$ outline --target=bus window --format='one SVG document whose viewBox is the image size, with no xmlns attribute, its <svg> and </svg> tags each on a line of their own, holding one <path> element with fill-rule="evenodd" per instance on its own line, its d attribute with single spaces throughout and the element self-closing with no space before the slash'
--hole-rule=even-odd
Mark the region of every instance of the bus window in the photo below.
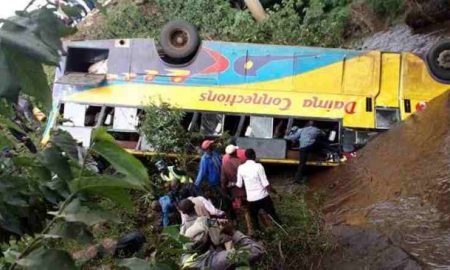
<svg viewBox="0 0 450 270">
<path fill-rule="evenodd" d="M 114 108 L 112 107 L 105 107 L 105 111 L 103 117 L 100 121 L 100 126 L 111 127 L 113 126 L 114 112 Z M 97 119 L 96 122 L 97 124 Z"/>
<path fill-rule="evenodd" d="M 76 72 L 82 73 L 103 74 L 107 73 L 107 66 L 106 60 L 108 59 L 109 51 L 108 49 L 79 48 L 69 47 L 68 50 L 68 56 L 66 64 L 65 73 Z"/>
<path fill-rule="evenodd" d="M 250 119 L 250 123 L 249 128 L 251 128 L 246 130 L 246 136 L 250 137 L 261 138 L 272 138 L 274 119 L 271 117 L 269 117 L 251 116 Z"/>
<path fill-rule="evenodd" d="M 88 106 L 85 113 L 84 126 L 87 127 L 91 127 L 95 126 L 99 116 L 102 107 L 100 106 Z"/>
<path fill-rule="evenodd" d="M 138 124 L 137 108 L 117 107 L 116 106 L 114 110 L 113 123 L 113 130 L 130 131 L 135 131 Z"/>
<path fill-rule="evenodd" d="M 200 132 L 203 134 L 209 136 L 221 136 L 223 132 L 224 116 L 225 115 L 221 114 L 204 113 L 201 115 L 201 119 Z"/>
<path fill-rule="evenodd" d="M 64 125 L 68 126 L 72 126 L 83 127 L 85 122 L 86 110 L 88 106 L 74 103 L 65 103 L 63 109 L 63 117 L 65 120 Z"/>
<path fill-rule="evenodd" d="M 239 136 L 239 128 L 241 120 L 241 119 L 245 120 L 245 116 L 235 115 L 225 115 L 224 126 L 224 131 L 228 133 L 229 135 L 234 136 Z"/>
<path fill-rule="evenodd" d="M 289 119 L 285 118 L 274 118 L 273 133 L 273 138 L 282 138 L 286 135 Z"/>
<path fill-rule="evenodd" d="M 200 125 L 199 122 L 199 113 L 197 112 L 184 112 L 184 115 L 181 123 L 184 129 L 185 129 L 192 132 L 198 131 Z"/>
<path fill-rule="evenodd" d="M 241 116 L 237 130 L 235 134 L 236 137 L 244 137 L 246 133 L 249 128 L 250 122 L 250 117 L 248 116 Z"/>
</svg>

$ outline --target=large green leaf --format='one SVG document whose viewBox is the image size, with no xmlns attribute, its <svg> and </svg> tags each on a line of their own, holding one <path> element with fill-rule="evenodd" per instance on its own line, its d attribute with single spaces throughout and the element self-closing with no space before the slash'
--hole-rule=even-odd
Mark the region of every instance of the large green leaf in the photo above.
<svg viewBox="0 0 450 270">
<path fill-rule="evenodd" d="M 79 159 L 78 154 L 77 143 L 73 137 L 66 131 L 60 129 L 55 132 L 51 138 L 51 142 L 60 148 L 68 157 L 77 162 L 78 162 Z"/>
<path fill-rule="evenodd" d="M 124 259 L 120 261 L 119 266 L 124 267 L 130 270 L 152 270 L 150 262 L 147 261 L 142 259 L 133 257 L 133 258 Z"/>
<path fill-rule="evenodd" d="M 40 27 L 55 27 L 55 25 L 47 25 L 49 24 L 40 25 L 29 17 L 21 16 L 14 16 L 5 21 L 0 29 L 0 37 L 2 44 L 6 45 L 11 48 L 14 48 L 26 55 L 33 60 L 51 65 L 57 65 L 59 61 L 59 55 L 58 51 L 43 42 L 36 32 Z"/>
<path fill-rule="evenodd" d="M 19 79 L 19 84 L 20 82 L 22 92 L 31 96 L 35 98 L 44 105 L 46 109 L 50 108 L 51 102 L 51 93 L 47 79 L 47 77 L 44 71 L 43 66 L 39 61 L 29 57 L 16 49 L 5 46 L 3 49 L 7 57 L 9 66 L 14 73 Z"/>
<path fill-rule="evenodd" d="M 71 169 L 66 157 L 63 156 L 59 150 L 56 147 L 52 146 L 47 148 L 43 151 L 40 154 L 41 161 L 43 165 L 56 174 L 61 178 L 66 181 L 70 181 L 73 177 Z"/>
<path fill-rule="evenodd" d="M 97 188 L 91 188 L 86 192 L 91 193 L 109 199 L 118 205 L 128 210 L 133 210 L 133 202 L 130 195 L 128 191 L 122 188 L 108 187 L 99 187 Z"/>
<path fill-rule="evenodd" d="M 81 190 L 85 190 L 90 189 L 106 187 L 114 187 L 130 189 L 137 189 L 144 190 L 141 184 L 135 180 L 125 177 L 118 177 L 102 175 L 103 176 L 99 176 L 89 177 L 84 177 L 78 178 L 74 180 L 70 183 L 70 187 L 72 192 L 77 192 Z"/>
<path fill-rule="evenodd" d="M 18 265 L 22 266 L 24 269 L 43 270 L 54 270 L 58 269 L 71 270 L 75 270 L 76 268 L 74 261 L 70 255 L 66 251 L 54 249 L 46 249 L 42 247 L 34 251 L 24 258 L 23 258 L 18 261 Z"/>
<path fill-rule="evenodd" d="M 114 142 L 114 138 L 106 132 L 106 128 L 99 128 L 94 132 L 93 137 L 93 144 L 91 147 L 92 150 L 103 157 L 119 172 L 140 183 L 140 185 L 145 185 L 148 181 L 148 175 L 146 169 L 141 162 L 132 155 L 128 153 Z"/>
<path fill-rule="evenodd" d="M 19 235 L 22 235 L 23 231 L 22 230 L 20 222 L 17 216 L 10 213 L 10 212 L 7 207 L 2 207 L 0 204 L 0 228 L 7 231 L 15 233 Z"/>
<path fill-rule="evenodd" d="M 70 196 L 70 190 L 67 183 L 62 179 L 60 177 L 56 177 L 49 181 L 44 184 L 46 186 L 50 189 L 58 193 L 61 197 L 66 198 Z"/>
<path fill-rule="evenodd" d="M 3 50 L 3 46 L 0 39 L 0 97 L 8 99 L 10 101 L 15 101 L 19 95 L 20 89 L 20 84 L 19 84 L 16 76 L 12 72 L 10 68 L 4 51 Z"/>
<path fill-rule="evenodd" d="M 0 149 L 8 148 L 12 148 L 14 145 L 12 141 L 6 136 L 4 134 L 0 134 Z"/>
<path fill-rule="evenodd" d="M 44 237 L 51 238 L 59 238 L 72 239 L 77 241 L 82 244 L 88 244 L 92 243 L 94 238 L 92 234 L 84 223 L 74 222 L 59 222 L 54 225 L 50 231 Z"/>
<path fill-rule="evenodd" d="M 118 218 L 106 211 L 101 209 L 93 209 L 87 206 L 82 205 L 80 199 L 74 199 L 65 209 L 61 214 L 60 217 L 64 218 L 67 222 L 81 222 L 89 226 L 90 226 L 108 221 L 119 222 Z"/>
<path fill-rule="evenodd" d="M 0 124 L 1 124 L 10 129 L 12 129 L 19 132 L 23 134 L 27 134 L 26 133 L 24 130 L 11 120 L 4 117 L 0 115 Z"/>
</svg>

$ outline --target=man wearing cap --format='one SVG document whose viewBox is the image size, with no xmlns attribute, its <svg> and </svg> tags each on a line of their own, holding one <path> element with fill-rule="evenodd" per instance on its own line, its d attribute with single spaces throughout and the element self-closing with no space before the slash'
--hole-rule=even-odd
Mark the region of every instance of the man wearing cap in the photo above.
<svg viewBox="0 0 450 270">
<path fill-rule="evenodd" d="M 204 152 L 201 158 L 198 172 L 197 177 L 195 181 L 195 185 L 199 188 L 204 180 L 207 179 L 209 186 L 214 188 L 218 188 L 220 183 L 221 167 L 221 159 L 220 154 L 215 151 L 213 146 L 214 142 L 213 140 L 206 140 L 202 143 L 201 147 Z"/>
<path fill-rule="evenodd" d="M 231 144 L 226 147 L 224 156 L 222 161 L 221 182 L 222 193 L 227 195 L 227 197 L 231 199 L 231 204 L 229 208 L 230 213 L 230 217 L 232 220 L 236 220 L 238 215 L 242 208 L 247 227 L 248 233 L 251 234 L 252 232 L 252 228 L 249 214 L 246 201 L 246 194 L 244 188 L 240 188 L 236 186 L 237 179 L 237 175 L 238 167 L 246 161 L 241 159 L 238 156 L 238 150 L 242 150 L 236 146 Z M 245 156 L 245 149 L 244 154 Z"/>
</svg>

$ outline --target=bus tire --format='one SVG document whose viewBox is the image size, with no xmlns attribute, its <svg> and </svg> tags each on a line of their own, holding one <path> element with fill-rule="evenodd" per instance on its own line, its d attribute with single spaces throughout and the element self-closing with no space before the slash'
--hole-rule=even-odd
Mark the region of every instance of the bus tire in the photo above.
<svg viewBox="0 0 450 270">
<path fill-rule="evenodd" d="M 160 44 L 163 51 L 166 55 L 174 60 L 183 60 L 192 58 L 196 53 L 199 47 L 200 43 L 200 38 L 197 30 L 195 26 L 187 22 L 179 20 L 168 22 L 164 27 L 161 32 L 160 40 Z"/>
<path fill-rule="evenodd" d="M 450 39 L 444 39 L 432 46 L 428 52 L 426 58 L 427 63 L 430 70 L 433 75 L 438 79 L 445 81 L 450 81 Z"/>
</svg>

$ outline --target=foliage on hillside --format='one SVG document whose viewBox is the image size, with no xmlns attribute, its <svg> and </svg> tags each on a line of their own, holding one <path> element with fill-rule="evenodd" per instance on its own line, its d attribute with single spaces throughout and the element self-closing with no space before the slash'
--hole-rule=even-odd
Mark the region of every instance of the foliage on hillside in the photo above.
<svg viewBox="0 0 450 270">
<path fill-rule="evenodd" d="M 108 15 L 96 24 L 82 30 L 78 36 L 87 39 L 96 39 L 142 37 L 158 37 L 160 30 L 165 23 L 173 19 L 183 19 L 192 23 L 199 27 L 203 39 L 213 39 L 227 41 L 233 41 L 282 44 L 296 44 L 337 46 L 341 43 L 348 19 L 347 0 L 331 1 L 314 0 L 310 1 L 284 0 L 271 6 L 268 10 L 269 18 L 262 23 L 256 24 L 248 11 L 233 8 L 228 1 L 220 0 L 153 0 L 142 6 L 133 5 L 130 0 L 125 0 L 110 8 Z"/>
<path fill-rule="evenodd" d="M 268 19 L 261 23 L 256 23 L 248 10 L 236 8 L 231 2 L 240 2 L 238 1 L 212 0 L 149 0 L 146 4 L 136 5 L 130 0 L 122 0 L 111 6 L 107 17 L 99 16 L 94 19 L 94 23 L 86 25 L 74 38 L 79 39 L 140 38 L 158 38 L 160 30 L 164 24 L 173 19 L 183 19 L 192 23 L 199 27 L 203 39 L 211 39 L 228 41 L 279 44 L 302 45 L 332 47 L 342 47 L 346 39 L 356 37 L 363 34 L 381 30 L 393 23 L 401 21 L 411 13 L 420 14 L 421 5 L 412 5 L 409 0 L 386 0 L 382 1 L 372 0 L 282 0 L 261 1 L 264 5 L 268 14 Z M 430 5 L 441 0 L 428 0 Z"/>
</svg>

